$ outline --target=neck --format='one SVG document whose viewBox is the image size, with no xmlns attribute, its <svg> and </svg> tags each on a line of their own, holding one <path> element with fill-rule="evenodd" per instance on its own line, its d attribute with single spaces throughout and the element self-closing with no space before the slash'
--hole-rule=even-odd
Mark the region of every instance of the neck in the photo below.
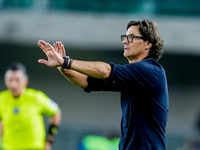
<svg viewBox="0 0 200 150">
<path fill-rule="evenodd" d="M 23 93 L 19 94 L 13 94 L 14 99 L 15 98 L 19 98 L 22 94 Z"/>
<path fill-rule="evenodd" d="M 134 63 L 142 60 L 146 58 L 147 56 L 138 58 L 133 58 L 131 59 L 127 58 L 129 62 L 129 64 L 132 63 Z"/>
<path fill-rule="evenodd" d="M 17 94 L 12 93 L 12 94 L 14 98 L 18 98 L 22 96 L 23 95 L 25 88 L 22 92 L 21 90 L 21 93 L 17 93 Z"/>
</svg>

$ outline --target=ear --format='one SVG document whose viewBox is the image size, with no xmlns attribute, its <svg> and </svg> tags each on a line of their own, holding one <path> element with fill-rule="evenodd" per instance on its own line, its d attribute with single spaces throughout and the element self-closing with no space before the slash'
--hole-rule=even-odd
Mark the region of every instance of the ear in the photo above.
<svg viewBox="0 0 200 150">
<path fill-rule="evenodd" d="M 151 46 L 152 48 L 152 43 L 148 42 L 150 41 L 145 41 L 145 50 L 150 50 Z"/>
<path fill-rule="evenodd" d="M 25 85 L 27 88 L 29 81 L 27 78 L 25 81 Z"/>
</svg>

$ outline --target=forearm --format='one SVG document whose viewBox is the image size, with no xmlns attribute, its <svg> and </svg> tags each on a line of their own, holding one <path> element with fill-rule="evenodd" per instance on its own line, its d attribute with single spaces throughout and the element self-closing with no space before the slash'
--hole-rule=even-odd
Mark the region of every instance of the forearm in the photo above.
<svg viewBox="0 0 200 150">
<path fill-rule="evenodd" d="M 58 67 L 58 69 L 65 78 L 66 78 L 72 83 L 84 89 L 85 88 L 86 88 L 88 84 L 87 81 L 87 76 L 78 72 L 73 70 L 63 69 L 60 67 Z"/>
<path fill-rule="evenodd" d="M 54 136 L 56 135 L 58 131 L 57 132 L 58 128 L 59 124 L 60 126 L 61 118 L 61 111 L 59 110 L 54 116 L 50 118 L 50 127 L 49 125 L 48 133 L 46 139 L 46 143 L 47 141 L 46 145 L 47 143 L 52 144 L 54 142 L 55 138 Z"/>
<path fill-rule="evenodd" d="M 72 64 L 70 69 L 64 69 L 60 67 L 58 67 L 58 68 L 62 75 L 66 77 L 70 82 L 84 89 L 88 86 L 88 84 L 87 80 L 88 76 L 99 79 L 105 79 L 109 77 L 111 71 L 111 67 L 109 64 L 102 62 L 87 62 L 83 61 L 73 60 Z"/>
<path fill-rule="evenodd" d="M 71 69 L 76 71 L 80 73 L 94 78 L 101 79 L 105 79 L 109 77 L 111 71 L 111 67 L 108 63 L 100 62 L 90 62 L 74 60 L 71 66 Z"/>
<path fill-rule="evenodd" d="M 53 124 L 58 126 L 59 124 L 60 126 L 61 118 L 61 111 L 59 110 L 54 116 L 50 118 L 50 124 Z"/>
</svg>

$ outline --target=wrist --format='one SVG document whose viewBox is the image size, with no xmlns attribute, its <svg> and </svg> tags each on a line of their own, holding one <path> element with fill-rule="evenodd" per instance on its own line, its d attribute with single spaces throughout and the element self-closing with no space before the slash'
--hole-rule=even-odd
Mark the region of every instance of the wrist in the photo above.
<svg viewBox="0 0 200 150">
<path fill-rule="evenodd" d="M 48 134 L 51 135 L 56 135 L 58 132 L 58 126 L 53 124 L 50 124 L 48 131 Z"/>
<path fill-rule="evenodd" d="M 73 59 L 68 56 L 63 56 L 63 63 L 62 68 L 65 69 L 70 69 L 73 61 Z"/>
<path fill-rule="evenodd" d="M 58 126 L 53 124 L 52 123 L 49 127 L 48 132 L 46 137 L 46 141 L 50 143 L 51 144 L 55 143 L 54 142 L 54 138 L 55 136 L 58 132 Z"/>
<path fill-rule="evenodd" d="M 52 145 L 54 142 L 54 136 L 52 135 L 47 135 L 46 140 L 46 142 L 50 143 Z"/>
<path fill-rule="evenodd" d="M 61 60 L 61 64 L 57 67 L 61 68 L 62 68 L 62 67 L 64 63 L 64 55 Z"/>
</svg>

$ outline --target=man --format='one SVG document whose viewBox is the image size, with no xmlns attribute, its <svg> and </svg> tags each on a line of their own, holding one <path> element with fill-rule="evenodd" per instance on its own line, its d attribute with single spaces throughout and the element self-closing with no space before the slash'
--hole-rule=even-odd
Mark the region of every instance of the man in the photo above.
<svg viewBox="0 0 200 150">
<path fill-rule="evenodd" d="M 26 69 L 21 63 L 15 63 L 9 66 L 5 74 L 5 83 L 8 89 L 4 91 L 0 92 L 0 124 L 3 124 L 3 129 L 2 138 L 3 142 L 2 146 L 3 150 L 50 150 L 52 144 L 54 140 L 54 136 L 57 132 L 58 125 L 60 124 L 61 116 L 61 112 L 57 104 L 51 100 L 48 96 L 46 96 L 43 92 L 28 88 L 26 88 L 28 84 L 28 77 Z M 50 120 L 50 124 L 47 137 L 45 143 L 45 128 L 43 119 L 43 115 L 47 115 L 51 117 Z"/>
<path fill-rule="evenodd" d="M 61 42 L 58 42 L 52 46 L 44 41 L 40 40 L 38 44 L 48 58 L 48 61 L 43 59 L 38 60 L 39 63 L 42 63 L 52 67 L 58 67 L 62 74 L 71 82 L 82 88 L 87 92 L 94 91 L 116 91 L 121 92 L 121 106 L 122 110 L 121 129 L 121 136 L 119 144 L 119 150 L 166 150 L 166 144 L 165 131 L 168 112 L 168 90 L 165 72 L 161 65 L 157 62 L 161 56 L 163 51 L 163 40 L 156 24 L 150 20 L 144 20 L 142 21 L 130 21 L 127 26 L 127 30 L 126 34 L 121 36 L 122 43 L 124 44 L 124 51 L 123 55 L 128 59 L 129 64 L 123 65 L 117 65 L 112 62 L 108 64 L 103 62 L 89 62 L 74 60 L 67 56 L 63 57 L 65 53 L 64 47 Z"/>
</svg>

